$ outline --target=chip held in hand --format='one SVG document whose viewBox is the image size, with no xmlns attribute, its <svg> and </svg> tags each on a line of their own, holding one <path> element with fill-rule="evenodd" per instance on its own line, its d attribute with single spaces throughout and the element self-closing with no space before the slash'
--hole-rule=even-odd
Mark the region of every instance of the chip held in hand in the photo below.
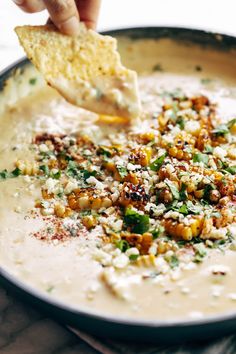
<svg viewBox="0 0 236 354">
<path fill-rule="evenodd" d="M 53 25 L 35 26 L 22 26 L 15 29 L 20 42 L 24 49 L 28 57 L 44 77 L 48 84 L 57 90 L 66 100 L 75 105 L 96 113 L 101 114 L 126 118 L 130 120 L 136 118 L 140 113 L 140 102 L 138 93 L 137 78 L 136 72 L 125 68 L 121 63 L 120 56 L 117 50 L 117 46 L 116 39 L 109 36 L 101 35 L 92 30 L 88 30 L 83 23 L 80 23 L 80 34 L 76 37 L 67 36 L 59 32 Z"/>
</svg>

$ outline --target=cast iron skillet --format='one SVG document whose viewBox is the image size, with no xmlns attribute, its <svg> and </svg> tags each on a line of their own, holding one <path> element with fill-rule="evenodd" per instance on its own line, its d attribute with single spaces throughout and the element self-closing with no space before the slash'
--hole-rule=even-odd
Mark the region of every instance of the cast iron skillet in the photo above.
<svg viewBox="0 0 236 354">
<path fill-rule="evenodd" d="M 236 312 L 230 314 L 211 316 L 199 320 L 177 321 L 132 320 L 124 318 L 120 319 L 113 316 L 101 315 L 97 315 L 82 309 L 76 309 L 65 303 L 55 300 L 48 295 L 26 285 L 1 267 L 0 270 L 0 283 L 13 291 L 22 299 L 35 305 L 45 312 L 49 315 L 64 323 L 68 324 L 89 332 L 97 336 L 122 339 L 127 340 L 152 342 L 161 343 L 159 342 L 173 343 L 194 340 L 201 340 L 214 338 L 231 333 L 236 329 Z M 190 43 L 197 43 L 204 47 L 211 47 L 220 51 L 228 51 L 236 48 L 236 38 L 230 36 L 211 33 L 192 29 L 174 28 L 152 27 L 146 27 L 144 28 L 132 28 L 109 31 L 104 33 L 116 36 L 127 36 L 134 39 L 145 38 L 170 38 L 181 42 Z M 16 68 L 23 68 L 30 63 L 26 59 L 22 59 L 12 65 L 1 73 L 0 78 L 0 90 L 3 88 L 5 80 L 11 76 Z"/>
</svg>

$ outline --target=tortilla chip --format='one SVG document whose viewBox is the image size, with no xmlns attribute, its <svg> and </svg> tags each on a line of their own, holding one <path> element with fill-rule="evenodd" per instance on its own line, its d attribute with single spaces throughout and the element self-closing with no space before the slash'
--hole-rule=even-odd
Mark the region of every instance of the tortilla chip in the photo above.
<svg viewBox="0 0 236 354">
<path fill-rule="evenodd" d="M 67 100 L 73 104 L 91 111 L 101 114 L 119 116 L 130 119 L 139 115 L 140 109 L 140 105 L 137 86 L 137 73 L 122 66 L 119 53 L 117 51 L 117 43 L 115 39 L 109 36 L 104 36 L 99 34 L 94 31 L 86 29 L 85 25 L 81 22 L 79 35 L 75 37 L 71 37 L 60 33 L 53 25 L 37 26 L 28 26 L 16 27 L 16 32 L 20 42 L 29 58 L 44 77 L 48 84 L 57 90 Z"/>
</svg>

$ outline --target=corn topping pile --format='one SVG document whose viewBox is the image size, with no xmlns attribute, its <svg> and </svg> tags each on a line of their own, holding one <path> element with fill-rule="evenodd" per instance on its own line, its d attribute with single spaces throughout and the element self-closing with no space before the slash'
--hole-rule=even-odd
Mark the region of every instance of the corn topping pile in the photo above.
<svg viewBox="0 0 236 354">
<path fill-rule="evenodd" d="M 208 248 L 228 246 L 232 241 L 231 226 L 236 220 L 236 119 L 233 118 L 224 124 L 220 123 L 220 119 L 217 115 L 216 107 L 206 96 L 190 97 L 183 95 L 168 94 L 165 98 L 160 112 L 149 118 L 149 129 L 137 134 L 132 128 L 119 128 L 115 134 L 109 134 L 98 143 L 88 136 L 81 133 L 71 135 L 51 135 L 46 133 L 35 136 L 32 146 L 36 154 L 35 163 L 20 160 L 16 162 L 16 168 L 13 172 L 1 171 L 2 179 L 11 173 L 12 178 L 22 174 L 41 181 L 42 199 L 36 201 L 36 208 L 46 220 L 57 220 L 56 226 L 47 229 L 47 237 L 42 238 L 63 240 L 71 236 L 76 237 L 81 235 L 96 232 L 106 249 L 118 249 L 121 256 L 119 265 L 136 264 L 154 264 L 158 255 L 164 255 L 171 267 L 177 267 L 179 254 L 186 249 L 194 262 L 201 262 L 207 253 Z M 68 219 L 73 221 L 72 228 Z"/>
</svg>

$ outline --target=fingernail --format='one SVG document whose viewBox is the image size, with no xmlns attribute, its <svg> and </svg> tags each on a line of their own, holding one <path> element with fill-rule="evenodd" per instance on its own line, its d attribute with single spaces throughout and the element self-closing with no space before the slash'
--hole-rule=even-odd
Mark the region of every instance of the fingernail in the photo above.
<svg viewBox="0 0 236 354">
<path fill-rule="evenodd" d="M 24 1 L 25 0 L 13 0 L 13 2 L 17 5 L 22 5 Z"/>
<path fill-rule="evenodd" d="M 61 31 L 66 34 L 73 35 L 77 35 L 79 31 L 79 21 L 77 17 L 74 16 L 72 17 L 60 24 L 58 26 Z"/>
</svg>

